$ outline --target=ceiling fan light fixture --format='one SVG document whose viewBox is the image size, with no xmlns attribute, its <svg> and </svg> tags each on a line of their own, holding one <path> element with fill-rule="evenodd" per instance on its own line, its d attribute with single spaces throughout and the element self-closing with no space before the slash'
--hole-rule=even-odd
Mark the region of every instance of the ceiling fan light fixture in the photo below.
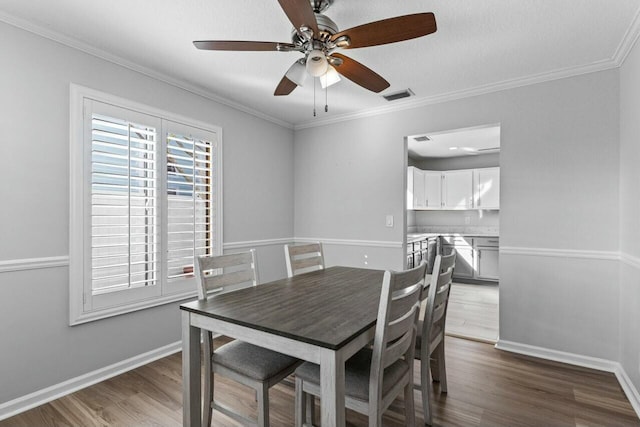
<svg viewBox="0 0 640 427">
<path fill-rule="evenodd" d="M 307 77 L 307 72 L 306 68 L 304 64 L 304 59 L 300 59 L 293 64 L 286 73 L 286 77 L 297 85 L 303 87 Z"/>
<path fill-rule="evenodd" d="M 320 77 L 321 87 L 324 89 L 337 83 L 341 80 L 339 73 L 332 66 L 328 66 L 326 73 Z"/>
<path fill-rule="evenodd" d="M 306 65 L 306 69 L 308 73 L 314 77 L 319 77 L 325 74 L 327 70 L 328 66 L 327 60 L 324 54 L 321 50 L 313 50 L 307 55 Z"/>
</svg>

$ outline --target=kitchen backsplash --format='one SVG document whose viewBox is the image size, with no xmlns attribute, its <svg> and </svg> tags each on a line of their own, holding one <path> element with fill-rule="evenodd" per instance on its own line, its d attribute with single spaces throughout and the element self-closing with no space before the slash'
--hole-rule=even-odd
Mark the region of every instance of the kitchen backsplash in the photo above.
<svg viewBox="0 0 640 427">
<path fill-rule="evenodd" d="M 407 211 L 407 228 L 409 233 L 450 233 L 473 234 L 484 234 L 499 235 L 499 211 Z"/>
</svg>

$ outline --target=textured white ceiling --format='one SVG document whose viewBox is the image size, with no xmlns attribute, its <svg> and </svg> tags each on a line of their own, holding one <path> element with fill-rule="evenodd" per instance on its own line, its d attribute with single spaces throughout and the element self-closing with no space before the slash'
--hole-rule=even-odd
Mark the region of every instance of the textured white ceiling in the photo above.
<svg viewBox="0 0 640 427">
<path fill-rule="evenodd" d="M 281 77 L 300 54 L 293 52 L 207 52 L 194 49 L 192 40 L 213 39 L 270 41 L 290 42 L 291 25 L 276 0 L 109 0 L 0 0 L 0 18 L 10 22 L 26 22 L 48 34 L 57 34 L 181 82 L 189 86 L 245 106 L 282 121 L 302 126 L 363 111 L 392 106 L 378 94 L 365 90 L 345 79 L 329 89 L 329 113 L 324 113 L 324 92 L 317 92 L 318 117 L 313 117 L 313 87 L 309 83 L 286 97 L 274 97 L 273 92 Z M 411 88 L 417 97 L 398 103 L 414 102 L 554 73 L 570 74 L 593 67 L 609 68 L 640 7 L 638 0 L 449 0 L 445 1 L 417 0 L 388 1 L 376 0 L 336 0 L 326 13 L 343 29 L 394 16 L 430 11 L 435 13 L 439 31 L 429 36 L 390 45 L 342 51 L 385 77 L 392 85 L 383 94 Z"/>
<path fill-rule="evenodd" d="M 500 125 L 488 125 L 440 132 L 408 136 L 408 144 L 409 156 L 415 158 L 439 158 L 456 157 L 500 152 Z M 430 139 L 426 141 L 415 140 L 426 135 Z"/>
</svg>

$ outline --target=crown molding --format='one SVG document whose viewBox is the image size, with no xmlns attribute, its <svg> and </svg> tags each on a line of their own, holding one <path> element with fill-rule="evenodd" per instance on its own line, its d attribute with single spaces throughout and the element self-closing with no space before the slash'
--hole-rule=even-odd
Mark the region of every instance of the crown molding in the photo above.
<svg viewBox="0 0 640 427">
<path fill-rule="evenodd" d="M 293 129 L 293 124 L 279 119 L 252 108 L 223 97 L 203 88 L 154 70 L 92 46 L 76 39 L 51 30 L 14 16 L 0 11 L 0 21 L 12 26 L 37 35 L 63 45 L 126 68 L 130 70 L 215 102 L 239 111 L 270 122 L 288 129 Z"/>
<path fill-rule="evenodd" d="M 298 130 L 317 127 L 395 112 L 472 97 L 556 80 L 617 68 L 618 64 L 614 60 L 610 59 L 595 62 L 585 65 L 560 69 L 549 72 L 532 75 L 520 78 L 512 79 L 471 88 L 432 96 L 397 102 L 392 105 L 368 109 L 332 117 L 327 119 L 310 121 L 294 125 L 294 130 Z"/>
<path fill-rule="evenodd" d="M 220 96 L 210 91 L 140 65 L 91 46 L 85 43 L 0 11 L 0 21 L 102 59 L 213 101 L 289 129 L 298 130 L 317 127 L 395 112 L 477 96 L 561 79 L 621 67 L 640 35 L 640 10 L 639 8 L 612 58 L 574 67 L 564 68 L 548 72 L 493 83 L 437 95 L 398 102 L 390 106 L 377 107 L 340 115 L 325 119 L 293 124 L 274 117 L 252 108 Z"/>
<path fill-rule="evenodd" d="M 640 36 L 640 10 L 639 8 L 626 31 L 612 58 L 574 67 L 565 68 L 552 71 L 475 87 L 453 92 L 394 103 L 392 106 L 384 106 L 336 116 L 322 120 L 314 120 L 294 125 L 294 130 L 298 130 L 328 125 L 336 123 L 400 111 L 482 95 L 555 80 L 617 68 L 622 65 Z"/>
<path fill-rule="evenodd" d="M 638 10 L 631 24 L 625 33 L 613 57 L 614 62 L 616 63 L 618 67 L 622 66 L 622 65 L 626 59 L 640 36 L 640 10 Z"/>
</svg>

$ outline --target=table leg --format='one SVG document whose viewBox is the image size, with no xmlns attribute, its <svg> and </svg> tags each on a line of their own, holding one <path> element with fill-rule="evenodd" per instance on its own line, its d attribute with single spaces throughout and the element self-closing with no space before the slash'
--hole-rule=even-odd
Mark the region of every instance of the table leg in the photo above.
<svg viewBox="0 0 640 427">
<path fill-rule="evenodd" d="M 190 321 L 190 313 L 182 310 L 182 362 L 183 396 L 183 426 L 188 427 L 201 427 L 201 366 L 200 341 L 201 329 L 191 326 Z"/>
<path fill-rule="evenodd" d="M 321 425 L 324 427 L 345 427 L 345 364 L 339 352 L 323 349 L 321 356 L 320 368 L 321 406 Z"/>
</svg>

